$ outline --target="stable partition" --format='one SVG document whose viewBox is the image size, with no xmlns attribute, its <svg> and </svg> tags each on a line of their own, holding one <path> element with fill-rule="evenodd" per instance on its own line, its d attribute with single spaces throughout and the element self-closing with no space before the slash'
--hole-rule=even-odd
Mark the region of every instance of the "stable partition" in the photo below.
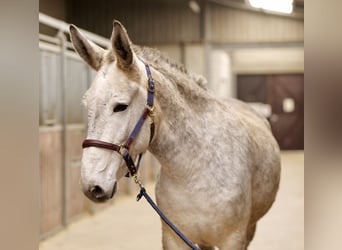
<svg viewBox="0 0 342 250">
<path fill-rule="evenodd" d="M 84 125 L 70 125 L 65 128 L 66 146 L 64 150 L 62 141 L 63 127 L 59 125 L 47 127 L 40 127 L 39 131 L 40 141 L 40 159 L 41 193 L 41 226 L 40 228 L 42 236 L 47 235 L 61 228 L 78 216 L 89 210 L 88 202 L 82 193 L 80 187 L 80 180 L 81 144 L 84 137 Z M 65 168 L 64 169 L 63 158 L 65 159 Z M 65 158 L 63 156 L 65 153 Z"/>
<path fill-rule="evenodd" d="M 67 224 L 85 214 L 95 213 L 118 201 L 123 196 L 136 194 L 137 188 L 132 179 L 124 178 L 119 181 L 118 192 L 113 199 L 104 204 L 95 204 L 85 197 L 81 190 L 80 183 L 80 174 L 82 151 L 82 142 L 86 136 L 87 122 L 86 112 L 81 103 L 82 97 L 91 84 L 96 72 L 84 63 L 73 50 L 67 38 L 67 30 L 68 24 L 39 13 L 40 22 L 59 30 L 57 36 L 53 37 L 39 34 L 39 43 L 41 64 L 40 75 L 39 135 L 40 147 L 40 207 L 41 221 L 40 230 L 42 239 L 64 228 Z M 149 153 L 145 155 L 139 173 L 141 180 L 145 183 L 155 179 L 158 163 Z M 103 46 L 110 41 L 89 32 L 85 32 L 89 39 Z"/>
<path fill-rule="evenodd" d="M 62 159 L 61 134 L 61 126 L 55 126 L 53 127 L 41 127 L 39 130 L 39 139 L 40 151 L 39 155 L 40 173 L 40 224 L 40 230 L 41 234 L 46 234 L 62 227 L 63 225 L 63 187 L 62 189 L 63 181 Z"/>
</svg>

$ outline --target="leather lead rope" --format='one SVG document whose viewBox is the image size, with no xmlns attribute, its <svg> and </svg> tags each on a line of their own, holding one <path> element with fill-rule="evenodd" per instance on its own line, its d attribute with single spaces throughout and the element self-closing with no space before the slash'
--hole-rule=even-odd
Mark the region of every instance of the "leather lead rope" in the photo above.
<svg viewBox="0 0 342 250">
<path fill-rule="evenodd" d="M 198 247 L 181 232 L 166 216 L 159 208 L 157 205 L 150 196 L 149 196 L 141 182 L 135 174 L 134 179 L 135 183 L 139 185 L 140 189 L 140 191 L 136 199 L 138 202 L 143 196 L 146 200 L 151 206 L 158 214 L 163 221 L 184 241 L 192 250 L 202 250 Z M 141 161 L 141 159 L 143 155 L 141 154 L 140 153 L 136 167 L 136 169 L 139 169 Z"/>
<path fill-rule="evenodd" d="M 141 187 L 139 194 L 137 196 L 137 200 L 138 202 L 141 198 L 143 196 L 152 207 L 158 214 L 163 221 L 183 240 L 191 249 L 196 250 L 202 250 L 198 247 L 181 232 L 166 216 L 159 208 L 154 202 L 150 196 L 147 193 L 144 187 Z"/>
</svg>

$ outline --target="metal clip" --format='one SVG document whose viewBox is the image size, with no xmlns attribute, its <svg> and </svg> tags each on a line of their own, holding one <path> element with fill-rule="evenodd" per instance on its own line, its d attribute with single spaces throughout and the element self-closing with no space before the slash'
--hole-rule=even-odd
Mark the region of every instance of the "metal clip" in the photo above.
<svg viewBox="0 0 342 250">
<path fill-rule="evenodd" d="M 147 110 L 148 109 L 149 110 L 149 114 L 147 114 L 151 117 L 154 117 L 155 116 L 154 112 L 155 108 L 155 106 L 151 106 L 153 107 L 149 106 L 146 102 L 145 106 Z"/>
<path fill-rule="evenodd" d="M 122 155 L 123 155 L 126 150 L 127 152 L 126 146 L 125 148 L 125 144 L 119 144 L 119 148 L 118 152 Z M 121 151 L 124 149 L 125 151 Z"/>
<path fill-rule="evenodd" d="M 140 188 L 143 188 L 143 184 L 142 183 L 139 179 L 137 173 L 136 173 L 133 175 L 134 181 Z"/>
<path fill-rule="evenodd" d="M 152 77 L 153 76 L 148 76 L 147 90 L 151 93 L 154 93 L 155 92 L 155 88 L 154 81 Z"/>
</svg>

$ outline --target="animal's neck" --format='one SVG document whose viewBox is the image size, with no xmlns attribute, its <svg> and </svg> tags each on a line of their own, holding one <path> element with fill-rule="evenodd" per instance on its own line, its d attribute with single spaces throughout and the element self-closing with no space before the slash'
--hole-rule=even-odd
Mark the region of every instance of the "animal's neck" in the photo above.
<svg viewBox="0 0 342 250">
<path fill-rule="evenodd" d="M 158 159 L 162 165 L 172 167 L 176 166 L 183 169 L 188 166 L 192 156 L 188 154 L 196 155 L 200 149 L 199 145 L 204 142 L 203 139 L 205 128 L 203 127 L 206 115 L 210 112 L 210 107 L 209 103 L 212 98 L 206 91 L 191 80 L 186 78 L 186 76 L 178 76 L 176 81 L 168 79 L 165 75 L 159 73 L 155 78 L 156 82 L 156 97 L 158 129 L 155 137 L 149 149 Z"/>
</svg>

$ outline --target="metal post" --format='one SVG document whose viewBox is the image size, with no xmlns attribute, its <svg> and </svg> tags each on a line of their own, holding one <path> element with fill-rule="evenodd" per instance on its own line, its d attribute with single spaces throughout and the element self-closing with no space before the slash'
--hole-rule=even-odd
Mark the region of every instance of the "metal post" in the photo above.
<svg viewBox="0 0 342 250">
<path fill-rule="evenodd" d="M 200 33 L 202 42 L 204 47 L 205 71 L 205 77 L 208 79 L 209 85 L 211 81 L 210 63 L 211 45 L 210 46 L 211 38 L 211 33 L 210 8 L 210 2 L 209 4 L 207 0 L 202 0 L 201 2 L 201 6 L 200 27 Z"/>
<path fill-rule="evenodd" d="M 181 57 L 180 59 L 182 64 L 186 67 L 187 67 L 186 62 L 187 64 L 186 59 L 186 45 L 184 41 L 182 41 L 179 43 L 180 51 L 180 57 Z"/>
<path fill-rule="evenodd" d="M 60 30 L 56 36 L 60 39 L 61 51 L 61 117 L 62 129 L 61 133 L 62 157 L 62 222 L 63 226 L 67 226 L 67 171 L 66 152 L 67 154 L 66 145 L 66 132 L 67 124 L 66 117 L 67 113 L 66 102 L 66 74 L 66 58 L 67 42 L 65 34 Z"/>
</svg>

